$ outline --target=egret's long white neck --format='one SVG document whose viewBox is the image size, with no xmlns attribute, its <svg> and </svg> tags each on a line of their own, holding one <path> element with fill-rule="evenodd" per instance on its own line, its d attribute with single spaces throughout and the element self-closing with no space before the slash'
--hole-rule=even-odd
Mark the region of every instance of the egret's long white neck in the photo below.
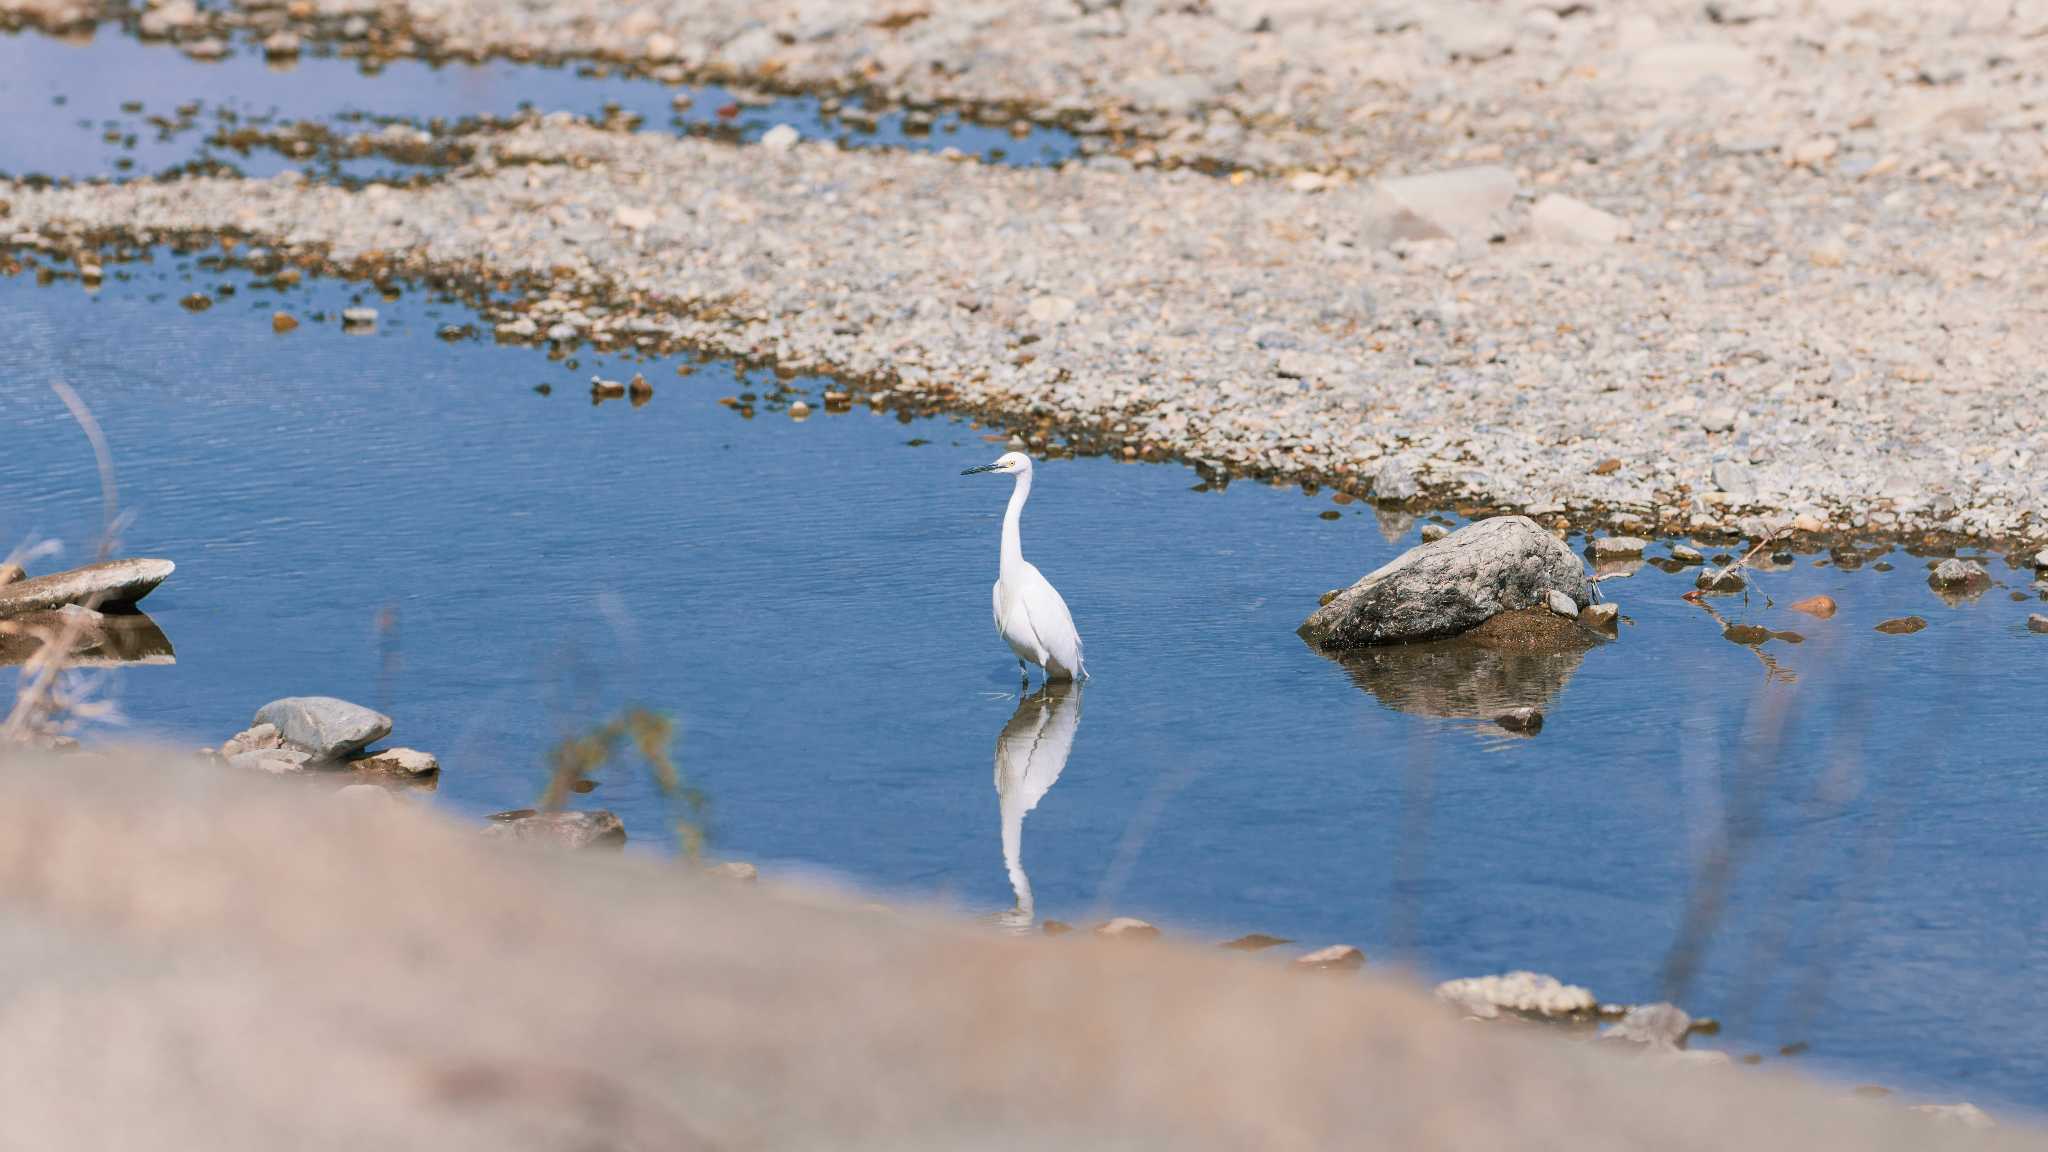
<svg viewBox="0 0 2048 1152">
<path fill-rule="evenodd" d="M 1022 566 L 1023 560 L 1021 549 L 1020 528 L 1021 513 L 1030 493 L 1031 483 L 1031 473 L 1027 471 L 1017 473 L 1012 495 L 1007 506 L 1002 529 L 1000 572 L 1005 577 Z"/>
</svg>

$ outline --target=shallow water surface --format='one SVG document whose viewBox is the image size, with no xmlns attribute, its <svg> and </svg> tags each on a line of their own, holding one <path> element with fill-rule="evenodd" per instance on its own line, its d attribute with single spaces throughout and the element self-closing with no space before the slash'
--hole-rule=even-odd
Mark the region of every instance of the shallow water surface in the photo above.
<svg viewBox="0 0 2048 1152">
<path fill-rule="evenodd" d="M 112 268 L 102 290 L 0 279 L 0 540 L 59 537 L 83 560 L 100 520 L 92 453 L 47 382 L 61 375 L 98 413 L 118 467 L 128 554 L 173 557 L 178 573 L 145 603 L 176 662 L 120 670 L 111 687 L 134 726 L 186 744 L 219 743 L 273 696 L 328 692 L 385 708 L 403 742 L 441 755 L 438 804 L 466 818 L 534 802 L 553 740 L 630 701 L 675 713 L 683 771 L 708 793 L 712 851 L 779 869 L 824 870 L 1008 921 L 1138 914 L 1185 934 L 1267 931 L 1311 946 L 1343 941 L 1444 977 L 1534 967 L 1625 1002 L 1667 995 L 1726 1024 L 1718 1043 L 1777 1063 L 1780 1044 L 1841 1075 L 1976 1099 L 2048 1105 L 2047 990 L 2029 974 L 2048 960 L 2048 778 L 2039 749 L 2048 638 L 2026 632 L 2033 577 L 1986 558 L 2000 586 L 1952 605 L 1926 587 L 1924 559 L 1896 551 L 1853 572 L 1809 554 L 1708 611 L 1680 599 L 1693 574 L 1647 567 L 1601 586 L 1626 614 L 1618 640 L 1575 656 L 1533 660 L 1409 649 L 1342 666 L 1293 635 L 1318 598 L 1416 543 L 1415 523 L 1244 480 L 1205 492 L 1186 468 L 1092 458 L 1043 462 L 1024 525 L 1024 549 L 1071 603 L 1095 678 L 1078 691 L 1026 698 L 988 614 L 1007 479 L 957 474 L 1003 450 L 966 422 L 822 411 L 822 381 L 799 380 L 817 414 L 797 422 L 770 401 L 776 380 L 715 364 L 551 363 L 535 350 L 436 338 L 465 312 L 416 292 L 385 302 L 361 286 L 318 282 L 284 296 L 160 251 L 151 266 Z M 617 810 L 639 843 L 663 843 L 670 814 L 643 774 L 619 768 L 576 803 Z M 656 389 L 649 403 L 590 402 L 587 377 L 640 370 Z M 1510 702 L 1544 707 L 1541 733 L 1517 738 L 1485 719 Z M 362 294 L 383 311 L 373 333 L 343 333 L 337 309 Z M 1784 605 L 1820 592 L 1841 602 L 1831 621 L 1791 613 Z M 195 315 L 175 301 L 226 281 L 240 289 Z M 1876 622 L 1911 612 L 1930 622 L 1915 636 L 1880 635 Z M 1781 632 L 1755 647 L 1723 639 L 1723 622 Z M 281 306 L 306 323 L 278 336 L 268 319 Z M 757 392 L 751 420 L 717 400 Z"/>
<path fill-rule="evenodd" d="M 731 91 L 714 86 L 678 86 L 620 73 L 597 77 L 570 69 L 496 59 L 476 64 L 394 60 L 371 75 L 350 59 L 309 54 L 288 63 L 267 62 L 256 46 L 238 42 L 229 58 L 210 62 L 196 61 L 167 45 L 143 43 L 110 25 L 86 40 L 31 33 L 0 36 L 0 173 L 67 179 L 153 175 L 190 162 L 212 158 L 263 178 L 306 162 L 269 149 L 242 151 L 206 144 L 228 114 L 236 125 L 314 123 L 344 133 L 374 132 L 387 119 L 417 125 L 562 111 L 601 121 L 610 113 L 638 115 L 645 131 L 726 133 L 751 142 L 778 124 L 790 124 L 808 138 L 834 138 L 844 146 L 933 151 L 948 148 L 1008 165 L 1057 163 L 1075 153 L 1074 137 L 1057 129 L 1034 128 L 1026 138 L 946 112 L 920 119 L 898 110 L 877 115 L 872 129 L 854 130 L 845 118 L 827 118 L 814 97 L 779 97 L 739 104 Z M 345 167 L 346 176 L 383 179 L 410 173 L 387 161 L 362 160 Z M 150 122 L 152 116 L 192 126 L 168 133 Z M 176 114 L 187 103 L 199 106 L 189 119 Z M 690 98 L 682 108 L 673 103 L 679 92 Z"/>
</svg>

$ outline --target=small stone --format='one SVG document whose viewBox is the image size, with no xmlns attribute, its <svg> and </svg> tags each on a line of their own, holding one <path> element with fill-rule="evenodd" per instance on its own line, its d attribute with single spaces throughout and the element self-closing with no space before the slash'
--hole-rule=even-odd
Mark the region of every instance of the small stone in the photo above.
<svg viewBox="0 0 2048 1152">
<path fill-rule="evenodd" d="M 1062 296 L 1041 296 L 1032 300 L 1026 309 L 1032 320 L 1042 324 L 1058 324 L 1070 319 L 1076 311 L 1076 305 L 1073 300 Z"/>
<path fill-rule="evenodd" d="M 1703 414 L 1700 421 L 1702 429 L 1710 433 L 1724 433 L 1733 430 L 1738 416 L 1738 410 L 1731 406 L 1719 405 L 1707 409 Z"/>
<path fill-rule="evenodd" d="M 1926 627 L 1927 623 L 1923 618 L 1916 616 L 1909 616 L 1884 621 L 1875 626 L 1875 630 L 1885 634 L 1900 635 L 1916 633 Z"/>
<path fill-rule="evenodd" d="M 795 420 L 802 420 L 807 418 L 812 412 L 810 405 L 804 401 L 799 400 L 792 403 L 789 407 L 788 412 L 791 418 Z"/>
<path fill-rule="evenodd" d="M 1326 947 L 1296 958 L 1294 965 L 1300 968 L 1323 970 L 1354 970 L 1365 965 L 1366 958 L 1362 951 L 1353 946 L 1340 944 Z"/>
<path fill-rule="evenodd" d="M 1711 470 L 1712 480 L 1717 489 L 1738 501 L 1745 501 L 1755 498 L 1756 486 L 1747 468 L 1736 461 L 1724 459 L 1715 463 Z"/>
<path fill-rule="evenodd" d="M 758 880 L 758 868 L 752 863 L 741 861 L 724 861 L 706 868 L 706 874 L 719 879 L 744 883 L 752 883 Z"/>
<path fill-rule="evenodd" d="M 2048 633 L 2048 616 L 2041 613 L 2030 613 L 2027 620 L 2027 626 L 2030 631 L 2036 633 Z"/>
<path fill-rule="evenodd" d="M 1595 539 L 1590 546 L 1594 559 L 1624 559 L 1642 556 L 1648 542 L 1638 537 L 1626 536 L 1612 536 Z"/>
<path fill-rule="evenodd" d="M 356 306 L 343 309 L 342 318 L 344 328 L 355 328 L 359 329 L 373 327 L 378 319 L 378 313 L 375 308 L 363 306 Z"/>
<path fill-rule="evenodd" d="M 389 734 L 393 725 L 390 718 L 367 708 L 333 697 L 308 696 L 282 698 L 266 704 L 254 715 L 254 723 L 275 725 L 285 743 L 322 759 L 337 758 L 356 751 Z"/>
<path fill-rule="evenodd" d="M 243 752 L 226 758 L 228 764 L 235 768 L 281 774 L 304 771 L 312 759 L 311 755 L 303 750 L 290 748 L 270 748 Z"/>
<path fill-rule="evenodd" d="M 524 809 L 494 814 L 481 832 L 486 838 L 506 840 L 574 850 L 622 848 L 627 838 L 623 824 L 616 815 L 606 810 L 543 813 Z"/>
<path fill-rule="evenodd" d="M 184 46 L 183 50 L 190 58 L 206 61 L 223 59 L 228 54 L 228 45 L 219 38 L 207 37 Z"/>
<path fill-rule="evenodd" d="M 1809 139 L 1794 145 L 1785 154 L 1788 163 L 1817 169 L 1838 152 L 1840 143 L 1833 137 L 1823 136 Z"/>
<path fill-rule="evenodd" d="M 1435 996 L 1485 1020 L 1495 1018 L 1503 1012 L 1544 1017 L 1578 1017 L 1592 1013 L 1599 1005 L 1589 990 L 1579 986 L 1567 985 L 1548 975 L 1525 971 L 1515 971 L 1504 974 L 1444 981 L 1435 988 Z"/>
<path fill-rule="evenodd" d="M 1553 589 L 1546 592 L 1546 606 L 1556 615 L 1569 619 L 1575 619 L 1579 613 L 1578 606 L 1571 596 Z"/>
<path fill-rule="evenodd" d="M 196 313 L 206 311 L 212 306 L 213 302 L 211 298 L 202 293 L 191 293 L 181 299 L 180 304 L 188 310 Z"/>
<path fill-rule="evenodd" d="M 1676 544 L 1671 548 L 1672 558 L 1682 564 L 1694 564 L 1703 563 L 1705 558 L 1703 553 L 1697 549 L 1688 545 Z"/>
<path fill-rule="evenodd" d="M 1422 541 L 1426 543 L 1441 539 L 1449 534 L 1449 529 L 1442 525 L 1433 523 L 1426 523 L 1421 527 L 1420 534 Z"/>
<path fill-rule="evenodd" d="M 278 748 L 282 742 L 278 729 L 269 723 L 255 725 L 231 738 L 220 747 L 219 754 L 223 759 L 230 759 L 243 753 Z"/>
<path fill-rule="evenodd" d="M 278 311 L 273 313 L 271 320 L 273 331 L 277 333 L 285 333 L 296 329 L 300 323 L 288 312 Z"/>
<path fill-rule="evenodd" d="M 532 339 L 539 334 L 538 323 L 529 317 L 519 317 L 510 321 L 497 325 L 495 329 L 496 336 L 501 339 L 518 340 Z"/>
<path fill-rule="evenodd" d="M 1745 586 L 1745 581 L 1740 572 L 1730 569 L 1711 569 L 1702 572 L 1696 577 L 1695 586 L 1701 590 L 1719 593 L 1729 593 L 1741 591 Z"/>
<path fill-rule="evenodd" d="M 634 231 L 640 231 L 653 226 L 657 219 L 655 211 L 647 207 L 622 205 L 613 210 L 613 220 L 618 226 Z"/>
<path fill-rule="evenodd" d="M 1372 242 L 1383 246 L 1401 240 L 1465 239 L 1485 241 L 1502 232 L 1502 218 L 1515 198 L 1518 182 L 1512 170 L 1497 166 L 1478 166 L 1379 181 L 1367 206 L 1366 231 Z"/>
<path fill-rule="evenodd" d="M 559 343 L 573 342 L 580 334 L 575 326 L 565 322 L 558 322 L 549 327 L 546 334 L 549 340 Z"/>
<path fill-rule="evenodd" d="M 1794 602 L 1788 606 L 1790 610 L 1813 616 L 1820 619 L 1829 619 L 1837 613 L 1837 603 L 1828 595 L 1817 595 Z"/>
<path fill-rule="evenodd" d="M 1531 231 L 1539 241 L 1566 245 L 1605 246 L 1630 237 L 1632 230 L 1627 220 L 1566 196 L 1548 193 L 1535 204 L 1531 216 Z"/>
<path fill-rule="evenodd" d="M 761 146 L 771 151 L 782 152 L 792 149 L 798 142 L 800 138 L 799 130 L 793 126 L 786 123 L 779 123 L 763 134 L 760 141 Z"/>
<path fill-rule="evenodd" d="M 591 393 L 593 397 L 606 398 L 613 398 L 626 395 L 627 389 L 626 385 L 620 381 L 594 376 L 591 379 Z"/>
<path fill-rule="evenodd" d="M 1148 939 L 1158 937 L 1160 933 L 1156 927 L 1140 919 L 1119 916 L 1110 920 L 1094 929 L 1095 934 L 1100 936 L 1135 939 Z"/>
<path fill-rule="evenodd" d="M 1532 734 L 1541 730 L 1544 720 L 1543 712 L 1533 707 L 1521 706 L 1510 710 L 1496 717 L 1496 723 L 1508 731 L 1527 734 Z"/>
<path fill-rule="evenodd" d="M 25 578 L 25 570 L 21 565 L 10 563 L 0 563 L 0 586 L 10 584 Z"/>
<path fill-rule="evenodd" d="M 1618 606 L 1612 603 L 1603 603 L 1589 606 L 1581 614 L 1581 619 L 1590 626 L 1609 631 L 1614 630 L 1618 624 Z"/>
<path fill-rule="evenodd" d="M 1608 458 L 1596 464 L 1592 471 L 1594 475 L 1601 476 L 1611 475 L 1619 471 L 1622 466 L 1622 461 L 1617 458 Z"/>
<path fill-rule="evenodd" d="M 266 57 L 273 60 L 279 60 L 296 58 L 300 54 L 301 48 L 300 37 L 289 31 L 281 30 L 262 40 L 262 49 Z"/>
<path fill-rule="evenodd" d="M 1826 524 L 1820 517 L 1811 514 L 1803 513 L 1794 517 L 1791 526 L 1796 531 L 1802 533 L 1816 533 L 1824 530 Z"/>
<path fill-rule="evenodd" d="M 1250 933 L 1223 943 L 1219 946 L 1228 950 L 1246 951 L 1260 951 L 1290 943 L 1289 939 L 1276 937 L 1261 933 Z"/>
<path fill-rule="evenodd" d="M 1420 486 L 1413 474 L 1404 463 L 1396 459 L 1387 459 L 1380 466 L 1373 477 L 1371 495 L 1374 500 L 1386 502 L 1401 502 L 1413 499 L 1420 493 Z"/>
<path fill-rule="evenodd" d="M 1631 1042 L 1652 1047 L 1677 1048 L 1691 1029 L 1692 1019 L 1686 1012 L 1672 1004 L 1660 1002 L 1630 1007 L 1622 1019 L 1602 1033 L 1602 1040 Z"/>
<path fill-rule="evenodd" d="M 1990 1129 L 1998 1127 L 1996 1122 L 1982 1110 L 1969 1102 L 1959 1102 L 1952 1104 L 1923 1104 L 1911 1106 L 1912 1110 L 1927 1116 L 1940 1123 L 1956 1125 L 1972 1129 Z"/>
<path fill-rule="evenodd" d="M 1934 569 L 1929 578 L 1930 585 L 1938 589 L 1955 590 L 1983 586 L 1991 581 L 1988 573 L 1979 563 L 1953 558 L 1942 560 Z"/>
<path fill-rule="evenodd" d="M 642 373 L 636 373 L 627 383 L 627 391 L 636 403 L 643 403 L 653 395 L 653 389 Z"/>
<path fill-rule="evenodd" d="M 379 751 L 350 759 L 349 764 L 353 769 L 406 777 L 422 777 L 438 773 L 440 767 L 437 758 L 430 754 L 415 749 L 399 747 Z"/>
</svg>

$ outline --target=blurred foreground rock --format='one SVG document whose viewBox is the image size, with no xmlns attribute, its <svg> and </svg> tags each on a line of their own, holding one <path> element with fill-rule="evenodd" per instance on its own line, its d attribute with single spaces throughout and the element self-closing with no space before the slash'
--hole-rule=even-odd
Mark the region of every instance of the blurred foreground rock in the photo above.
<svg viewBox="0 0 2048 1152">
<path fill-rule="evenodd" d="M 127 608 L 140 601 L 172 574 L 176 565 L 165 559 L 129 558 L 89 564 L 72 570 L 5 582 L 0 588 L 0 618 L 47 611 L 74 604 L 113 610 Z"/>
<path fill-rule="evenodd" d="M 1475 1027 L 1391 976 L 1316 979 L 1165 941 L 1142 948 L 1087 937 L 1009 939 L 918 915 L 879 917 L 847 901 L 726 883 L 659 859 L 501 852 L 426 812 L 391 803 L 333 803 L 302 787 L 190 765 L 172 754 L 0 756 L 0 897 L 6 1010 L 0 1013 L 0 1099 L 11 1147 L 223 1152 L 643 1148 L 1013 1149 L 1042 1147 L 1518 1149 L 1928 1149 L 2038 1146 L 2039 1133 L 1970 1130 L 1759 1070 L 1696 1070 L 1539 1036 Z"/>
</svg>

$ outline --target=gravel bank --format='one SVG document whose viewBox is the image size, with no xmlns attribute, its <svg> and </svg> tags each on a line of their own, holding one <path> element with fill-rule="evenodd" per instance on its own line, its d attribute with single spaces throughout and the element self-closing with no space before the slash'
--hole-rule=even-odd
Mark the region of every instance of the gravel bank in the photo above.
<svg viewBox="0 0 2048 1152">
<path fill-rule="evenodd" d="M 1404 491 L 1403 470 L 1429 495 L 1553 513 L 1578 506 L 1646 511 L 1672 529 L 1738 526 L 1746 514 L 1883 530 L 1941 529 L 2003 539 L 2048 525 L 2048 416 L 2041 413 L 2044 292 L 2026 292 L 2033 206 L 1979 198 L 1978 259 L 1960 268 L 1901 245 L 1815 246 L 1860 219 L 1942 220 L 1960 201 L 1945 188 L 1911 181 L 1848 200 L 1788 179 L 1753 215 L 1702 209 L 1616 243 L 1556 231 L 1523 187 L 1477 225 L 1446 218 L 1458 238 L 1399 239 L 1430 230 L 1383 190 L 1352 182 L 1318 188 L 1113 167 L 1010 171 L 916 155 L 863 155 L 813 143 L 780 150 L 618 134 L 555 121 L 484 140 L 484 160 L 432 187 L 352 192 L 288 178 L 38 190 L 0 185 L 17 243 L 72 249 L 64 234 L 229 230 L 350 260 L 405 253 L 421 268 L 541 277 L 563 289 L 530 316 L 541 338 L 594 299 L 613 311 L 583 325 L 694 344 L 1083 429 L 1230 467 Z M 1726 157 L 1735 174 L 1776 160 Z M 1455 199 L 1433 192 L 1426 215 Z"/>
</svg>

